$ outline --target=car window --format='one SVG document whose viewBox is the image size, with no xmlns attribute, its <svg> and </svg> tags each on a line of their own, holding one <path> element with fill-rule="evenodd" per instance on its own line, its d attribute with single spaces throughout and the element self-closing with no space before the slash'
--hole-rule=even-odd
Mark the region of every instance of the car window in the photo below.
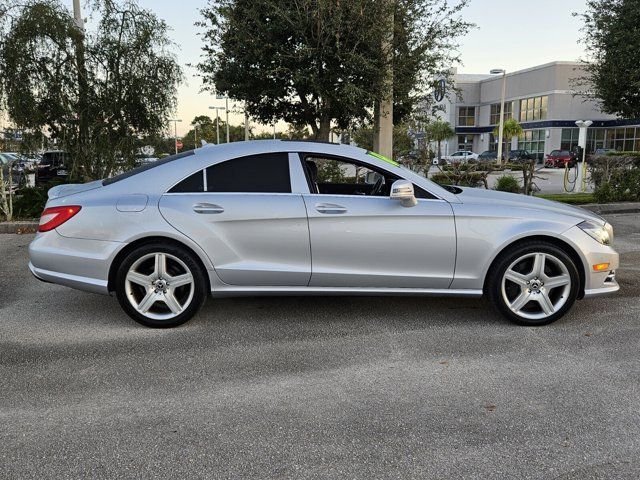
<svg viewBox="0 0 640 480">
<path fill-rule="evenodd" d="M 152 163 L 145 164 L 139 167 L 130 170 L 110 178 L 105 179 L 101 182 L 105 186 L 112 184 L 138 174 L 159 166 L 196 154 L 193 150 L 189 151 L 166 157 L 162 159 Z"/>
<path fill-rule="evenodd" d="M 204 181 L 203 170 L 198 171 L 180 182 L 170 189 L 168 193 L 193 193 L 204 192 Z"/>
<path fill-rule="evenodd" d="M 334 195 L 372 196 L 389 197 L 392 183 L 401 178 L 384 170 L 382 170 L 347 158 L 324 157 L 319 155 L 305 155 L 303 161 L 308 178 L 311 193 Z M 414 190 L 416 198 L 431 199 L 437 198 L 414 184 Z M 382 177 L 383 185 L 378 192 L 374 192 L 375 185 Z"/>
<path fill-rule="evenodd" d="M 210 166 L 206 170 L 206 176 L 207 192 L 278 193 L 291 193 L 291 188 L 288 153 L 284 152 L 255 155 L 233 159 Z"/>
</svg>

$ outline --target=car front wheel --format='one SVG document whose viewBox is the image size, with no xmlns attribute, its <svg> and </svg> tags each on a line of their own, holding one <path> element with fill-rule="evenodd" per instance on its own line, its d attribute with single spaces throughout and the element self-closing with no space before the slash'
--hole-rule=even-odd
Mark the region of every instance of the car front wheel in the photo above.
<svg viewBox="0 0 640 480">
<path fill-rule="evenodd" d="M 487 293 L 492 304 L 508 319 L 518 324 L 528 326 L 540 326 L 549 324 L 561 318 L 573 305 L 578 295 L 579 287 L 579 275 L 574 261 L 561 249 L 552 244 L 544 242 L 529 242 L 509 250 L 500 257 L 490 274 L 487 285 Z"/>
<path fill-rule="evenodd" d="M 207 285 L 203 271 L 198 262 L 191 253 L 177 246 L 154 243 L 141 246 L 129 254 L 120 265 L 116 277 L 116 295 L 121 306 L 132 319 L 148 327 L 163 328 L 175 327 L 184 323 L 195 315 L 205 301 Z"/>
</svg>

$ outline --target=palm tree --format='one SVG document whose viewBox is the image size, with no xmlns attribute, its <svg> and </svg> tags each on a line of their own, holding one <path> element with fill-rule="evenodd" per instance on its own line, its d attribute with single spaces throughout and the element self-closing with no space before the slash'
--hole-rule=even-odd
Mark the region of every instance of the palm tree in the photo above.
<svg viewBox="0 0 640 480">
<path fill-rule="evenodd" d="M 503 133 L 503 137 L 504 145 L 503 156 L 506 156 L 507 162 L 509 157 L 510 145 L 512 138 L 516 136 L 521 136 L 523 132 L 523 128 L 517 120 L 513 119 L 508 119 L 504 121 Z M 500 129 L 498 124 L 492 134 L 497 138 L 499 138 Z M 498 163 L 502 163 L 502 159 L 497 159 Z"/>
<path fill-rule="evenodd" d="M 448 122 L 437 120 L 432 122 L 426 127 L 425 131 L 429 140 L 437 142 L 438 150 L 438 163 L 441 159 L 441 143 L 455 136 L 455 131 Z"/>
</svg>

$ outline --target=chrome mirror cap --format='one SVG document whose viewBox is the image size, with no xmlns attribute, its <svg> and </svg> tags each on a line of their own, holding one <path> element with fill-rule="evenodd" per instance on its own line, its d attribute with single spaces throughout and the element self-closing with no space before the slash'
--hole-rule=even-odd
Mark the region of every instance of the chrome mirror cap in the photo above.
<svg viewBox="0 0 640 480">
<path fill-rule="evenodd" d="M 415 197 L 413 184 L 405 180 L 397 180 L 392 184 L 390 197 L 391 199 L 400 200 L 403 207 L 412 207 L 417 205 L 417 200 Z"/>
</svg>

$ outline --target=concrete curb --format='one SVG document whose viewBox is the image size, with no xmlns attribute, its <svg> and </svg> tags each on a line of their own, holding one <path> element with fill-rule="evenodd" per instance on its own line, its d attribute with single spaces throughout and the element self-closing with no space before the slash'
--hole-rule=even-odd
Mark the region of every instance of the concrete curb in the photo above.
<svg viewBox="0 0 640 480">
<path fill-rule="evenodd" d="M 35 233 L 38 228 L 38 222 L 32 221 L 21 221 L 17 222 L 0 222 L 0 234 L 24 234 Z"/>
<path fill-rule="evenodd" d="M 600 204 L 589 204 L 581 205 L 581 207 L 589 210 L 600 215 L 617 214 L 640 213 L 640 202 L 628 202 L 624 203 Z"/>
</svg>

